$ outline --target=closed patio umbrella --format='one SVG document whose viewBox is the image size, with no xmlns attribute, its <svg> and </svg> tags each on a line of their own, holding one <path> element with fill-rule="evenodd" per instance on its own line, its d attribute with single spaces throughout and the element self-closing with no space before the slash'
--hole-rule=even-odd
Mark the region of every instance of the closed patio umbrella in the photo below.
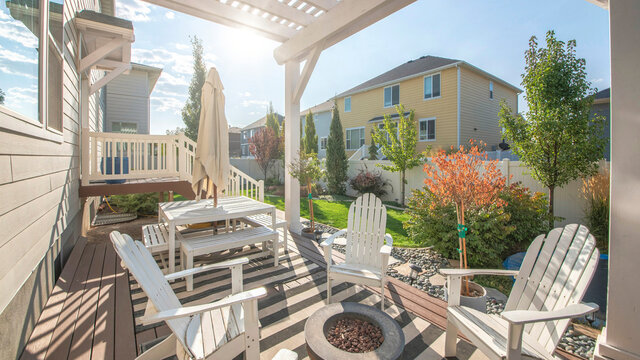
<svg viewBox="0 0 640 360">
<path fill-rule="evenodd" d="M 200 199 L 201 192 L 206 189 L 207 197 L 214 196 L 214 206 L 217 206 L 217 196 L 218 190 L 226 189 L 230 169 L 228 143 L 228 126 L 225 114 L 225 101 L 222 82 L 216 69 L 212 67 L 208 72 L 205 83 L 202 88 L 201 107 L 196 153 L 193 168 L 192 188 L 196 194 L 197 199 Z"/>
</svg>

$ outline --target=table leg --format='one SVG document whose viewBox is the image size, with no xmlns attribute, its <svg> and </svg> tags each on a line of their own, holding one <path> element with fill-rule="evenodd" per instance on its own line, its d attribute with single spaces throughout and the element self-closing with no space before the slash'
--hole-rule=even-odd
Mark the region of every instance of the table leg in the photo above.
<svg viewBox="0 0 640 360">
<path fill-rule="evenodd" d="M 274 266 L 278 267 L 279 261 L 279 234 L 277 233 L 276 224 L 276 213 L 275 209 L 271 211 L 272 219 L 272 227 L 271 227 L 275 232 L 276 230 L 276 234 L 273 241 L 273 245 L 274 261 Z"/>
<path fill-rule="evenodd" d="M 186 260 L 186 265 L 183 265 L 183 269 L 192 269 L 193 267 L 193 254 L 189 253 L 185 254 Z M 193 275 L 190 275 L 186 277 L 186 287 L 187 291 L 193 291 Z"/>
<path fill-rule="evenodd" d="M 168 241 L 169 253 L 169 273 L 174 273 L 175 271 L 175 224 L 173 223 L 169 223 L 169 237 Z"/>
</svg>

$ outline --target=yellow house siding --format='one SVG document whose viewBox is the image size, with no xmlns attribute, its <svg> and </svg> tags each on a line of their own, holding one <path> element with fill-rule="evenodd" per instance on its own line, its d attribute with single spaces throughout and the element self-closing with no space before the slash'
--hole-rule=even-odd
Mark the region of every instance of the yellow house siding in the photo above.
<svg viewBox="0 0 640 360">
<path fill-rule="evenodd" d="M 493 150 L 501 141 L 501 128 L 499 124 L 498 115 L 500 107 L 500 102 L 503 98 L 511 107 L 517 112 L 517 93 L 512 89 L 493 79 L 493 90 L 494 94 L 493 99 L 489 99 L 489 86 L 491 79 L 485 75 L 462 65 L 461 70 L 461 144 L 466 144 L 470 139 L 481 140 L 487 144 L 487 150 Z"/>
<path fill-rule="evenodd" d="M 419 76 L 396 83 L 400 85 L 399 102 L 404 105 L 406 111 L 415 110 L 416 129 L 419 130 L 419 120 L 436 117 L 436 141 L 418 141 L 417 152 L 423 152 L 430 144 L 433 149 L 446 148 L 457 143 L 457 77 L 456 68 L 454 67 L 425 75 L 426 76 L 439 73 L 441 77 L 441 97 L 425 100 L 423 98 L 423 88 L 424 76 Z M 371 130 L 381 122 L 368 122 L 372 118 L 387 114 L 391 115 L 397 113 L 394 107 L 384 108 L 384 86 L 380 87 L 351 95 L 351 112 L 344 112 L 344 97 L 338 98 L 337 102 L 343 127 L 345 131 L 350 128 L 365 127 L 366 146 L 371 144 Z M 355 151 L 347 149 L 347 156 L 351 156 Z"/>
<path fill-rule="evenodd" d="M 36 137 L 30 134 L 0 129 L 0 198 L 0 228 L 3 232 L 0 238 L 0 333 L 0 359 L 14 359 L 19 356 L 55 283 L 55 277 L 80 235 L 82 222 L 82 204 L 78 194 L 80 173 L 80 81 L 74 65 L 75 51 L 78 47 L 78 36 L 74 29 L 72 19 L 79 10 L 86 9 L 100 11 L 100 2 L 96 0 L 64 0 L 63 95 L 63 133 L 58 142 Z M 98 92 L 90 98 L 89 115 L 91 129 L 102 130 L 102 121 L 100 100 Z M 0 109 L 0 123 L 18 124 L 25 121 Z"/>
</svg>

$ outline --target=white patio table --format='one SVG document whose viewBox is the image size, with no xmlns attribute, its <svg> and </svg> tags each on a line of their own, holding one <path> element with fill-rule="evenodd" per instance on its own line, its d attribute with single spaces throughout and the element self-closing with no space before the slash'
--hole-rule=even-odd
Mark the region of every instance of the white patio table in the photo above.
<svg viewBox="0 0 640 360">
<path fill-rule="evenodd" d="M 169 236 L 168 240 L 169 252 L 169 273 L 175 272 L 175 237 L 176 227 L 181 225 L 220 221 L 226 221 L 259 214 L 269 214 L 272 218 L 272 229 L 276 224 L 276 207 L 244 196 L 237 196 L 235 197 L 223 197 L 218 199 L 218 206 L 214 208 L 212 199 L 186 201 L 164 202 L 159 204 L 159 222 L 165 222 L 168 224 Z"/>
</svg>

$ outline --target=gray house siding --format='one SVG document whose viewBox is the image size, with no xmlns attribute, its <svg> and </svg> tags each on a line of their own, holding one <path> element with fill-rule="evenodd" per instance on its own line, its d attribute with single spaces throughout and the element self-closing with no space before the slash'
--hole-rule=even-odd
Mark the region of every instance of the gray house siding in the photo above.
<svg viewBox="0 0 640 360">
<path fill-rule="evenodd" d="M 318 157 L 322 159 L 326 157 L 326 149 L 322 149 L 323 142 L 323 138 L 327 139 L 329 135 L 330 126 L 331 122 L 331 111 L 322 111 L 324 112 L 313 113 L 314 124 L 316 129 L 316 133 L 318 137 Z M 301 127 L 303 130 L 303 137 L 304 135 L 304 129 L 306 116 L 306 112 L 304 115 L 301 115 Z"/>
<path fill-rule="evenodd" d="M 605 117 L 605 127 L 604 131 L 605 135 L 604 135 L 607 139 L 606 146 L 604 152 L 604 157 L 608 162 L 610 159 L 610 103 L 605 103 L 593 104 L 591 111 L 590 116 L 594 116 L 596 115 Z"/>
<path fill-rule="evenodd" d="M 74 70 L 79 36 L 74 27 L 72 20 L 76 13 L 85 8 L 100 12 L 100 1 L 65 0 L 64 5 L 64 70 L 62 78 L 63 96 L 63 134 L 54 137 L 45 129 L 33 125 L 33 121 L 29 121 L 0 107 L 0 196 L 3 200 L 0 204 L 0 249 L 0 359 L 16 359 L 20 354 L 33 329 L 52 290 L 57 277 L 77 239 L 81 236 L 84 201 L 78 195 L 80 180 L 80 125 L 80 75 Z M 88 100 L 89 124 L 92 131 L 100 131 L 104 125 L 99 91 Z M 102 76 L 102 72 L 93 72 L 93 77 Z"/>
<path fill-rule="evenodd" d="M 142 134 L 149 134 L 150 130 L 150 109 L 149 84 L 148 73 L 134 69 L 127 75 L 120 75 L 106 86 L 106 116 L 105 131 L 110 132 L 119 131 L 114 129 L 113 123 L 135 123 L 137 127 L 137 133 Z"/>
</svg>

